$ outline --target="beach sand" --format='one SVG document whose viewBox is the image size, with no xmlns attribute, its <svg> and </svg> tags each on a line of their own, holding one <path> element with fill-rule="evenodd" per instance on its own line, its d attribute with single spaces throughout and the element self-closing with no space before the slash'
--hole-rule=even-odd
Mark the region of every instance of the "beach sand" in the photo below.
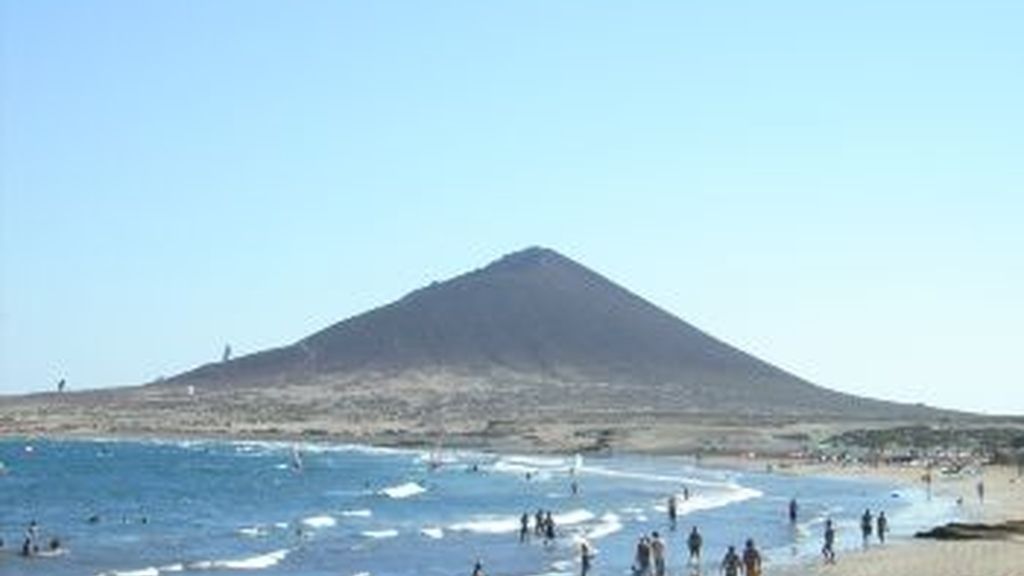
<svg viewBox="0 0 1024 576">
<path fill-rule="evenodd" d="M 881 546 L 874 545 L 867 551 L 841 554 L 835 565 L 825 565 L 819 561 L 788 567 L 767 567 L 766 574 L 782 576 L 826 575 L 833 576 L 1024 576 L 1024 535 L 988 540 L 941 541 L 908 537 L 913 535 L 894 534 L 891 543 Z M 1008 467 L 985 467 L 979 476 L 969 475 L 953 478 L 938 477 L 933 484 L 935 494 L 963 498 L 963 521 L 968 522 L 997 523 L 1009 520 L 1024 520 L 1024 478 L 1018 478 L 1016 469 Z M 873 467 L 851 468 L 812 465 L 795 467 L 796 473 L 873 477 L 881 477 L 921 487 L 924 471 L 918 468 Z M 986 492 L 984 504 L 977 501 L 976 486 L 979 478 L 983 478 Z"/>
</svg>

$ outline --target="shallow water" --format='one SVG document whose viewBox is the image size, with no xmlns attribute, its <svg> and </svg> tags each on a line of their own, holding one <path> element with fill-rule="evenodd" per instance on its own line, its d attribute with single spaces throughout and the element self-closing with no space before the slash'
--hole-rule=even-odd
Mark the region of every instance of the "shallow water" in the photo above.
<svg viewBox="0 0 1024 576">
<path fill-rule="evenodd" d="M 670 569 L 678 573 L 683 565 L 685 535 L 693 524 L 704 533 L 706 565 L 720 558 L 726 546 L 753 537 L 770 562 L 789 562 L 817 553 L 824 519 L 832 516 L 839 524 L 839 549 L 860 547 L 857 519 L 864 508 L 886 509 L 895 538 L 950 518 L 955 507 L 948 501 L 927 502 L 921 493 L 875 482 L 731 472 L 698 468 L 686 459 L 629 456 L 560 458 L 446 452 L 440 461 L 424 452 L 343 445 L 300 445 L 301 469 L 296 469 L 292 444 L 240 442 L 9 441 L 0 442 L 0 458 L 9 471 L 0 478 L 0 535 L 6 543 L 0 555 L 0 574 L 159 576 L 167 574 L 430 575 L 468 574 L 479 557 L 490 575 L 576 574 L 578 541 L 585 537 L 598 552 L 591 575 L 628 574 L 636 538 L 657 529 L 667 539 Z M 557 543 L 547 547 L 536 536 L 522 544 L 518 542 L 519 514 L 551 509 L 558 529 Z M 39 522 L 41 542 L 58 535 L 67 551 L 59 557 L 23 559 L 17 556 L 26 526 L 33 518 Z M 664 504 L 673 492 L 679 494 L 679 527 L 671 531 Z M 801 519 L 795 527 L 788 522 L 785 507 L 792 496 L 800 502 Z M 577 496 L 570 489 L 573 477 L 580 487 Z M 683 486 L 691 492 L 690 500 L 682 501 Z"/>
</svg>

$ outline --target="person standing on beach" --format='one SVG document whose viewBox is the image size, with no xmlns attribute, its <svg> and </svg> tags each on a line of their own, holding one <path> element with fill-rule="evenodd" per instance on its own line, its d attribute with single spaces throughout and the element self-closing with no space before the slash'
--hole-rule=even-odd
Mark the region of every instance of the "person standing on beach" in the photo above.
<svg viewBox="0 0 1024 576">
<path fill-rule="evenodd" d="M 25 530 L 25 539 L 22 548 L 22 555 L 28 557 L 39 551 L 39 544 L 38 540 L 39 536 L 39 529 L 37 521 L 33 519 Z"/>
<path fill-rule="evenodd" d="M 670 525 L 670 529 L 674 531 L 676 529 L 677 517 L 677 496 L 673 494 L 669 497 L 668 502 L 668 514 Z"/>
<path fill-rule="evenodd" d="M 873 518 L 869 509 L 865 509 L 864 513 L 861 518 L 861 527 L 863 543 L 865 547 L 869 544 L 869 540 L 872 533 L 873 523 Z"/>
<path fill-rule="evenodd" d="M 691 564 L 695 563 L 699 564 L 700 562 L 702 543 L 702 537 L 696 526 L 693 526 L 690 534 L 687 540 L 688 549 L 689 551 L 689 563 Z"/>
<path fill-rule="evenodd" d="M 985 488 L 983 480 L 979 480 L 976 487 L 979 503 L 984 503 Z"/>
<path fill-rule="evenodd" d="M 654 576 L 665 576 L 666 572 L 665 549 L 665 544 L 661 539 L 659 534 L 656 530 L 652 535 L 650 546 L 651 557 L 654 565 Z"/>
<path fill-rule="evenodd" d="M 520 532 L 519 537 L 521 543 L 526 541 L 528 535 L 529 529 L 529 513 L 524 512 L 520 519 Z"/>
<path fill-rule="evenodd" d="M 534 515 L 535 524 L 534 527 L 535 535 L 539 536 L 543 536 L 545 531 L 543 526 L 545 525 L 543 511 L 539 508 Z"/>
<path fill-rule="evenodd" d="M 633 567 L 633 572 L 635 576 L 650 576 L 650 570 L 651 548 L 647 536 L 641 536 L 637 544 L 635 554 L 635 559 Z"/>
<path fill-rule="evenodd" d="M 798 505 L 796 499 L 792 498 L 789 503 L 788 512 L 789 520 L 791 524 L 796 524 L 797 520 L 798 512 Z"/>
<path fill-rule="evenodd" d="M 552 516 L 552 512 L 548 511 L 544 520 L 545 528 L 544 526 L 545 545 L 554 543 L 556 537 L 555 528 L 555 523 Z"/>
<path fill-rule="evenodd" d="M 747 539 L 742 559 L 744 567 L 745 576 L 760 576 L 761 572 L 762 561 L 760 553 L 756 548 L 752 539 Z"/>
<path fill-rule="evenodd" d="M 884 545 L 885 539 L 885 535 L 888 530 L 888 522 L 884 511 L 880 511 L 877 520 L 877 536 L 880 543 Z"/>
<path fill-rule="evenodd" d="M 835 537 L 835 530 L 831 519 L 826 520 L 824 535 L 824 543 L 822 551 L 826 563 L 835 564 L 835 553 L 834 549 Z"/>
<path fill-rule="evenodd" d="M 594 556 L 587 542 L 583 541 L 580 545 L 581 576 L 588 576 L 591 566 L 591 562 Z"/>
<path fill-rule="evenodd" d="M 734 546 L 729 546 L 727 552 L 723 558 L 720 568 L 722 572 L 724 572 L 725 576 L 738 576 L 742 565 L 740 557 L 736 553 Z"/>
<path fill-rule="evenodd" d="M 485 576 L 485 572 L 483 570 L 481 560 L 477 559 L 474 565 L 474 570 L 473 568 L 472 576 Z"/>
</svg>

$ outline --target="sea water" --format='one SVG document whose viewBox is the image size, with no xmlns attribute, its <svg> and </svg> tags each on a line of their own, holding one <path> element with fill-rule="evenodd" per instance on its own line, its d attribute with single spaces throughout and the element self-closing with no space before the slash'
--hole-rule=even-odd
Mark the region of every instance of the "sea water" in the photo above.
<svg viewBox="0 0 1024 576">
<path fill-rule="evenodd" d="M 861 547 L 858 522 L 863 509 L 886 510 L 895 539 L 951 517 L 952 502 L 928 499 L 921 492 L 878 482 L 705 469 L 683 458 L 630 456 L 538 457 L 450 451 L 440 453 L 344 445 L 211 441 L 74 441 L 0 440 L 0 459 L 7 467 L 0 479 L 0 575 L 59 575 L 162 576 L 167 574 L 340 575 L 469 575 L 477 558 L 491 575 L 579 574 L 579 542 L 586 540 L 596 552 L 591 575 L 629 575 L 637 538 L 658 530 L 666 541 L 671 573 L 681 573 L 686 559 L 685 537 L 697 525 L 704 536 L 704 573 L 713 574 L 726 547 L 753 538 L 770 564 L 797 561 L 819 553 L 825 518 L 837 522 L 839 551 Z M 552 545 L 531 534 L 526 543 L 519 543 L 519 515 L 540 509 L 552 512 L 559 536 Z M 30 521 L 36 520 L 43 549 L 51 537 L 59 537 L 63 554 L 24 559 L 17 554 Z M 666 504 L 672 494 L 677 495 L 679 519 L 675 530 L 669 525 Z M 786 517 L 789 499 L 797 498 L 801 517 L 793 526 Z"/>
</svg>

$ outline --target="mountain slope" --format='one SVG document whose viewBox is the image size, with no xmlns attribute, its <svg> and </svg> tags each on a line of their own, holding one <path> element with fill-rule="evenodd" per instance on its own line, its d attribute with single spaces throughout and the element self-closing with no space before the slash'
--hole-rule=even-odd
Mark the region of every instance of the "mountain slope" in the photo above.
<svg viewBox="0 0 1024 576">
<path fill-rule="evenodd" d="M 550 407 L 551 402 L 580 411 L 638 407 L 683 413 L 815 414 L 873 418 L 920 414 L 921 408 L 859 398 L 815 386 L 713 338 L 592 271 L 549 249 L 531 248 L 507 256 L 483 268 L 416 291 L 391 304 L 338 323 L 289 346 L 199 368 L 175 378 L 164 385 L 186 384 L 203 387 L 267 387 L 312 384 L 329 388 L 343 382 L 350 393 L 370 386 L 386 398 L 389 382 L 422 378 L 451 383 L 432 391 L 439 406 L 445 404 L 444 395 L 471 394 L 474 406 L 501 405 L 513 410 L 524 405 L 517 399 L 529 397 L 533 407 Z M 414 387 L 400 386 L 403 395 L 419 393 Z"/>
</svg>

